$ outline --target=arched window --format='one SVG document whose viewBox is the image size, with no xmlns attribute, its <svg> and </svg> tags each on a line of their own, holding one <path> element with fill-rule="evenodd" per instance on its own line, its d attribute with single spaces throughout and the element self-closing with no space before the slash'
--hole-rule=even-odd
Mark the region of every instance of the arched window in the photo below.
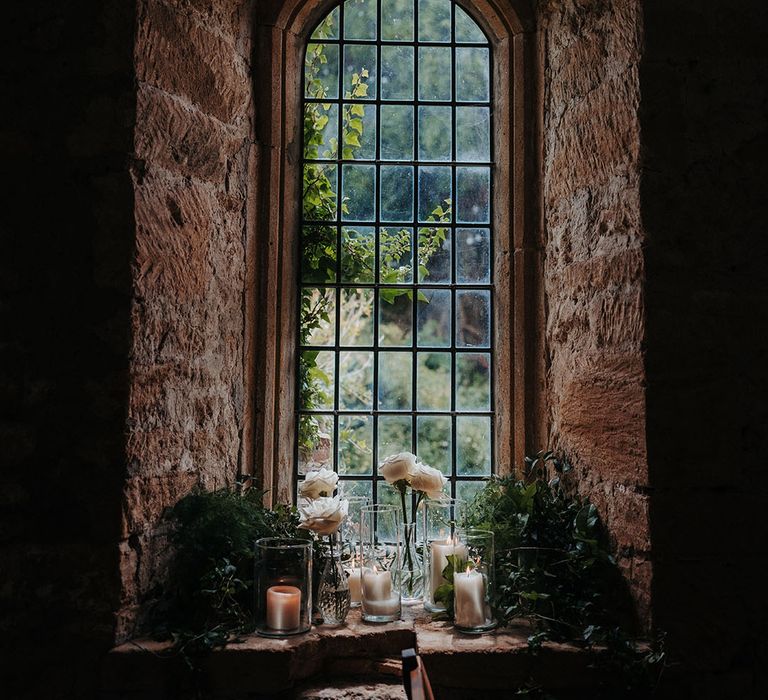
<svg viewBox="0 0 768 700">
<path fill-rule="evenodd" d="M 471 16 L 452 0 L 347 0 L 328 13 L 316 27 L 306 47 L 303 81 L 303 155 L 302 166 L 295 465 L 297 475 L 319 466 L 338 470 L 344 494 L 361 493 L 380 501 L 388 491 L 377 491 L 376 467 L 383 458 L 395 452 L 412 451 L 448 476 L 452 495 L 468 498 L 494 470 L 494 268 L 492 54 L 489 40 Z"/>
<path fill-rule="evenodd" d="M 253 422 L 246 422 L 240 470 L 265 490 L 267 504 L 295 499 L 296 473 L 321 464 L 339 469 L 346 488 L 373 490 L 377 459 L 395 450 L 409 449 L 453 475 L 452 490 L 465 494 L 490 471 L 506 475 L 523 462 L 526 446 L 546 443 L 542 320 L 537 58 L 538 36 L 529 0 L 348 0 L 287 0 L 256 5 L 254 150 L 252 164 L 258 194 L 249 205 L 254 228 L 246 266 L 249 276 L 244 312 L 252 334 L 244 355 L 252 373 L 245 404 L 254 406 Z M 432 379 L 433 392 L 420 391 Z"/>
</svg>

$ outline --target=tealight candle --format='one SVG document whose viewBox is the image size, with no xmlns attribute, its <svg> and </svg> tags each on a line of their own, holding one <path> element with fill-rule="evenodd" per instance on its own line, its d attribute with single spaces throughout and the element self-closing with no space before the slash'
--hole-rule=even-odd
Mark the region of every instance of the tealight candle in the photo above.
<svg viewBox="0 0 768 700">
<path fill-rule="evenodd" d="M 299 588 L 292 586 L 273 586 L 267 589 L 267 608 L 266 613 L 267 627 L 277 631 L 289 631 L 298 628 L 300 624 L 301 598 L 301 592 Z"/>
<path fill-rule="evenodd" d="M 465 573 L 458 573 L 454 574 L 455 623 L 458 627 L 471 628 L 483 626 L 486 622 L 485 587 L 485 581 L 482 573 L 475 570 L 470 570 L 468 566 Z"/>
</svg>

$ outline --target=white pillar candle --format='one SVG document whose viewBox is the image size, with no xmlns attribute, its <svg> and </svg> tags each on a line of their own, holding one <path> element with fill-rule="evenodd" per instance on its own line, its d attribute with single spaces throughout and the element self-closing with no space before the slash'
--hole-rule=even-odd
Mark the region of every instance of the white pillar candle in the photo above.
<svg viewBox="0 0 768 700">
<path fill-rule="evenodd" d="M 467 550 L 466 546 L 460 543 L 456 543 L 450 539 L 446 541 L 436 541 L 431 543 L 431 587 L 432 599 L 434 602 L 434 595 L 438 587 L 447 582 L 443 580 L 443 571 L 448 564 L 448 556 L 456 555 L 462 560 L 467 560 Z"/>
<path fill-rule="evenodd" d="M 364 571 L 362 582 L 362 591 L 364 600 L 369 601 L 379 601 L 388 599 L 392 597 L 391 588 L 391 575 L 389 571 L 379 571 L 374 568 Z"/>
<path fill-rule="evenodd" d="M 293 586 L 273 586 L 267 589 L 267 609 L 266 613 L 267 627 L 279 631 L 288 631 L 298 628 L 300 624 L 301 598 L 301 590 Z"/>
<path fill-rule="evenodd" d="M 365 614 L 376 616 L 390 616 L 399 615 L 400 611 L 400 597 L 394 596 L 387 599 L 381 600 L 363 600 L 363 610 Z"/>
<path fill-rule="evenodd" d="M 466 573 L 455 573 L 454 578 L 455 616 L 455 625 L 467 628 L 482 626 L 486 623 L 485 604 L 485 582 L 483 574 L 478 571 L 467 569 Z"/>
<path fill-rule="evenodd" d="M 362 569 L 359 567 L 353 567 L 347 570 L 350 594 L 352 603 L 360 603 L 362 594 L 361 589 L 362 581 L 361 583 Z"/>
<path fill-rule="evenodd" d="M 392 580 L 390 571 L 379 571 L 374 568 L 362 571 L 362 600 L 363 612 L 368 615 L 379 616 L 391 616 L 398 615 L 400 611 L 400 597 L 392 593 Z"/>
</svg>

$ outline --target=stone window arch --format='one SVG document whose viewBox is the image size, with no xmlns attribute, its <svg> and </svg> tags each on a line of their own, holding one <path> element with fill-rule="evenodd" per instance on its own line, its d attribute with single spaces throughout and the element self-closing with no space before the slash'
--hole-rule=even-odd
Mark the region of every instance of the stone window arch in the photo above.
<svg viewBox="0 0 768 700">
<path fill-rule="evenodd" d="M 338 0 L 292 0 L 282 3 L 269 3 L 257 10 L 254 64 L 257 160 L 253 176 L 257 183 L 254 207 L 256 234 L 248 266 L 254 272 L 253 289 L 245 309 L 254 345 L 250 350 L 254 411 L 252 454 L 246 454 L 242 470 L 255 477 L 255 483 L 266 491 L 268 502 L 289 502 L 293 495 L 298 309 L 298 281 L 302 146 L 302 67 L 305 49 L 317 24 L 338 4 Z M 455 4 L 476 21 L 488 38 L 492 54 L 493 171 L 494 289 L 495 368 L 494 387 L 494 456 L 497 474 L 510 473 L 513 464 L 522 464 L 527 445 L 534 444 L 541 420 L 533 387 L 541 377 L 539 357 L 540 309 L 537 275 L 540 246 L 537 181 L 538 156 L 536 147 L 538 127 L 536 64 L 536 36 L 528 3 L 476 0 L 464 0 Z"/>
</svg>

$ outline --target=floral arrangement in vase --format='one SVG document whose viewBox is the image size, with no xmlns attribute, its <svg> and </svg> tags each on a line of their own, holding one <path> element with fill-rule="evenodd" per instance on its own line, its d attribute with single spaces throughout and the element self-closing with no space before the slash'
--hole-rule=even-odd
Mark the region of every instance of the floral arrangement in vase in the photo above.
<svg viewBox="0 0 768 700">
<path fill-rule="evenodd" d="M 439 470 L 424 463 L 415 455 L 408 451 L 388 456 L 379 466 L 379 472 L 389 484 L 399 492 L 403 517 L 403 554 L 401 558 L 400 585 L 403 603 L 410 604 L 421 602 L 423 593 L 423 562 L 416 545 L 416 510 L 424 498 L 439 499 L 444 495 L 443 489 L 448 480 Z M 411 497 L 412 508 L 410 521 L 408 516 L 407 499 L 410 490 L 416 495 L 415 503 Z"/>
<path fill-rule="evenodd" d="M 350 607 L 351 599 L 348 578 L 341 565 L 339 548 L 337 542 L 337 534 L 347 516 L 349 507 L 348 501 L 339 495 L 333 496 L 338 482 L 338 474 L 325 468 L 308 472 L 300 486 L 298 508 L 300 516 L 299 528 L 314 532 L 318 538 L 328 537 L 328 553 L 320 580 L 317 597 L 317 607 L 326 624 L 342 624 L 346 618 Z"/>
</svg>

